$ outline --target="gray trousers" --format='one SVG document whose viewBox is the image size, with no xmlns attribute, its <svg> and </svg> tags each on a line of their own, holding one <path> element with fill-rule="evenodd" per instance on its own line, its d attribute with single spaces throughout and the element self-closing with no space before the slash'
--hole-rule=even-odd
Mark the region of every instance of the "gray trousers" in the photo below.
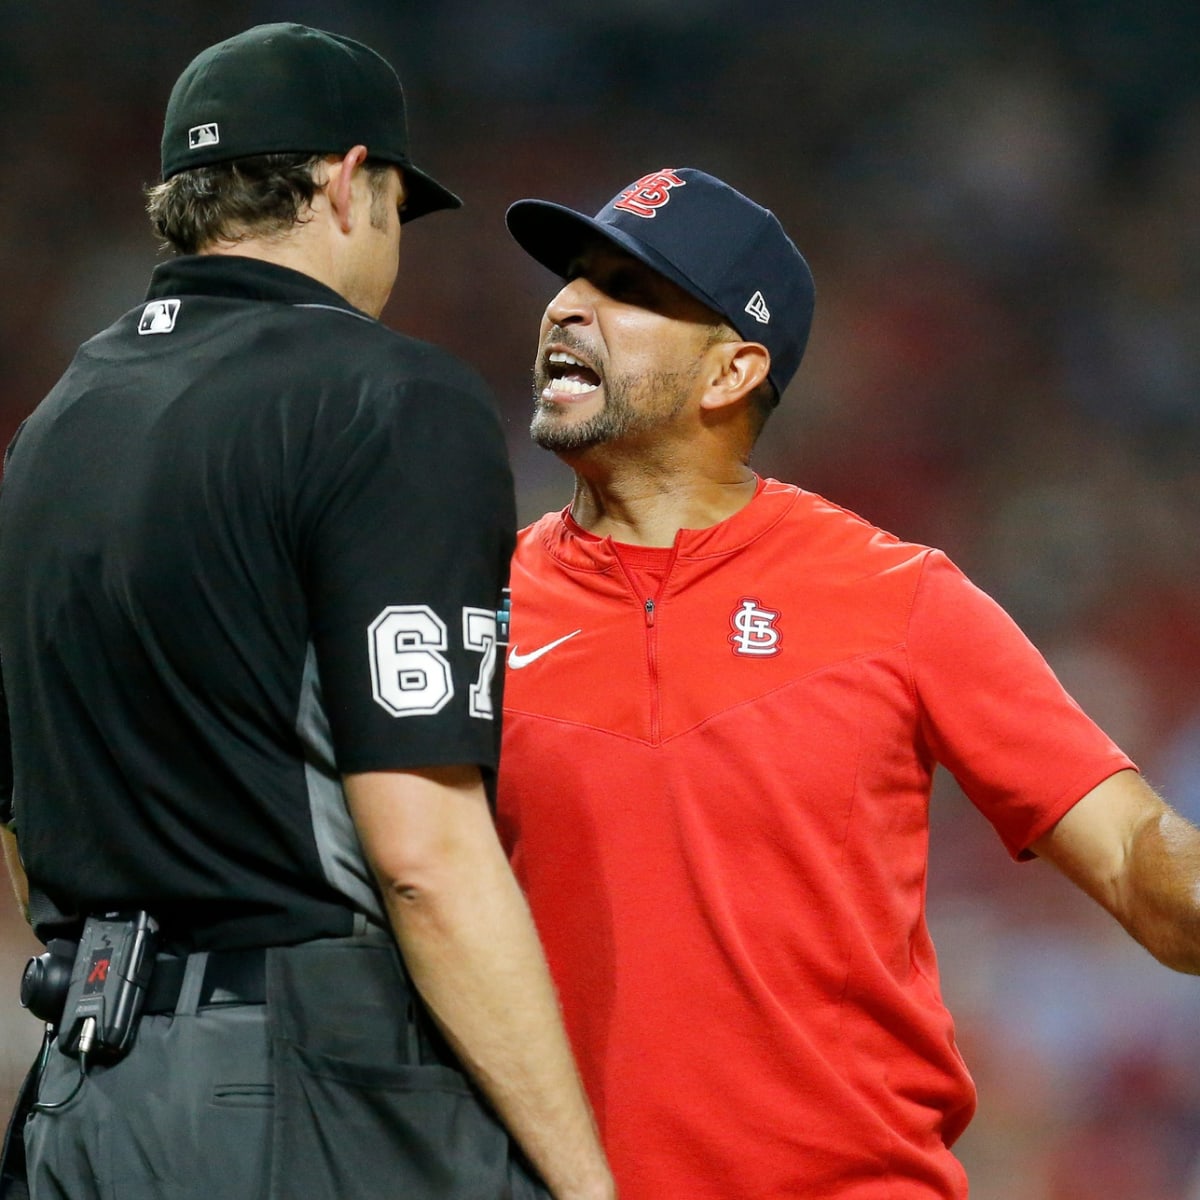
<svg viewBox="0 0 1200 1200">
<path fill-rule="evenodd" d="M 93 1066 L 77 1096 L 62 1110 L 32 1113 L 25 1130 L 31 1200 L 261 1200 L 268 1195 L 273 1101 L 270 1036 L 265 1005 L 227 1005 L 196 1009 L 205 955 L 193 955 L 175 1014 L 143 1017 L 129 1056 L 111 1067 Z M 66 1097 L 79 1079 L 78 1062 L 52 1049 L 39 1089 L 39 1101 L 51 1103 Z"/>
<path fill-rule="evenodd" d="M 114 1066 L 92 1068 L 77 1095 L 59 1111 L 33 1113 L 24 1130 L 31 1200 L 423 1200 L 550 1200 L 547 1193 L 441 1041 L 429 1035 L 391 940 L 368 937 L 313 942 L 266 951 L 266 1004 L 198 1007 L 206 955 L 191 956 L 174 1014 L 143 1016 L 131 1052 Z M 79 1077 L 78 1062 L 52 1049 L 38 1092 L 39 1104 L 67 1098 Z"/>
</svg>

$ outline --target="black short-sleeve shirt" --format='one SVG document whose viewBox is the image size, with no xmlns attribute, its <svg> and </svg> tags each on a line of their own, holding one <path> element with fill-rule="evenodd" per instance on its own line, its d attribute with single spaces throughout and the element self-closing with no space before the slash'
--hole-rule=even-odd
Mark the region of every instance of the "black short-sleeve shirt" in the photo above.
<svg viewBox="0 0 1200 1200">
<path fill-rule="evenodd" d="M 472 762 L 492 774 L 498 753 L 499 691 L 497 612 L 516 525 L 511 478 L 500 424 L 488 392 L 474 371 L 435 347 L 392 332 L 305 275 L 243 257 L 180 258 L 157 268 L 146 302 L 87 343 L 11 444 L 0 496 L 0 671 L 11 730 L 12 775 L 6 791 L 30 884 L 65 914 L 144 906 L 180 941 L 201 947 L 265 944 L 350 932 L 357 914 L 382 916 L 344 801 L 340 776 L 351 772 Z"/>
</svg>

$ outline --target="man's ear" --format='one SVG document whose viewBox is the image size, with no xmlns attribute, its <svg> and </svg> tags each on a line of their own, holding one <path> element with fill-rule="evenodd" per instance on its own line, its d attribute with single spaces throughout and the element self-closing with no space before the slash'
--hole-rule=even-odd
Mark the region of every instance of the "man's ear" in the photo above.
<svg viewBox="0 0 1200 1200">
<path fill-rule="evenodd" d="M 712 348 L 718 352 L 715 356 L 712 377 L 701 402 L 702 407 L 715 410 L 736 402 L 753 392 L 767 378 L 770 368 L 770 353 L 761 343 L 731 341 L 718 343 Z"/>
<path fill-rule="evenodd" d="M 356 174 L 368 157 L 367 148 L 362 144 L 353 146 L 342 158 L 326 159 L 328 176 L 325 185 L 325 191 L 332 215 L 343 233 L 349 233 L 353 226 L 353 185 Z"/>
</svg>

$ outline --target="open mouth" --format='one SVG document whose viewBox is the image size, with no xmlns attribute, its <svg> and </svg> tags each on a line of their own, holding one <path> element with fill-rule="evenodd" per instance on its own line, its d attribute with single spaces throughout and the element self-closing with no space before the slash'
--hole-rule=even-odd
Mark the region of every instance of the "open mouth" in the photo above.
<svg viewBox="0 0 1200 1200">
<path fill-rule="evenodd" d="M 599 374 L 580 359 L 565 351 L 555 350 L 548 355 L 545 370 L 548 381 L 548 390 L 555 392 L 576 395 L 591 391 L 598 387 L 601 381 Z"/>
</svg>

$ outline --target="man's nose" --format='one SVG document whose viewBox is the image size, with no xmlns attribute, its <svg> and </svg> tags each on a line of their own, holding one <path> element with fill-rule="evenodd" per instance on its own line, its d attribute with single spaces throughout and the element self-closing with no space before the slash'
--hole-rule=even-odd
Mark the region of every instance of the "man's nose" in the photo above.
<svg viewBox="0 0 1200 1200">
<path fill-rule="evenodd" d="M 593 318 L 596 289 L 585 279 L 580 277 L 567 282 L 549 303 L 545 313 L 547 321 L 555 325 L 586 324 Z"/>
</svg>

